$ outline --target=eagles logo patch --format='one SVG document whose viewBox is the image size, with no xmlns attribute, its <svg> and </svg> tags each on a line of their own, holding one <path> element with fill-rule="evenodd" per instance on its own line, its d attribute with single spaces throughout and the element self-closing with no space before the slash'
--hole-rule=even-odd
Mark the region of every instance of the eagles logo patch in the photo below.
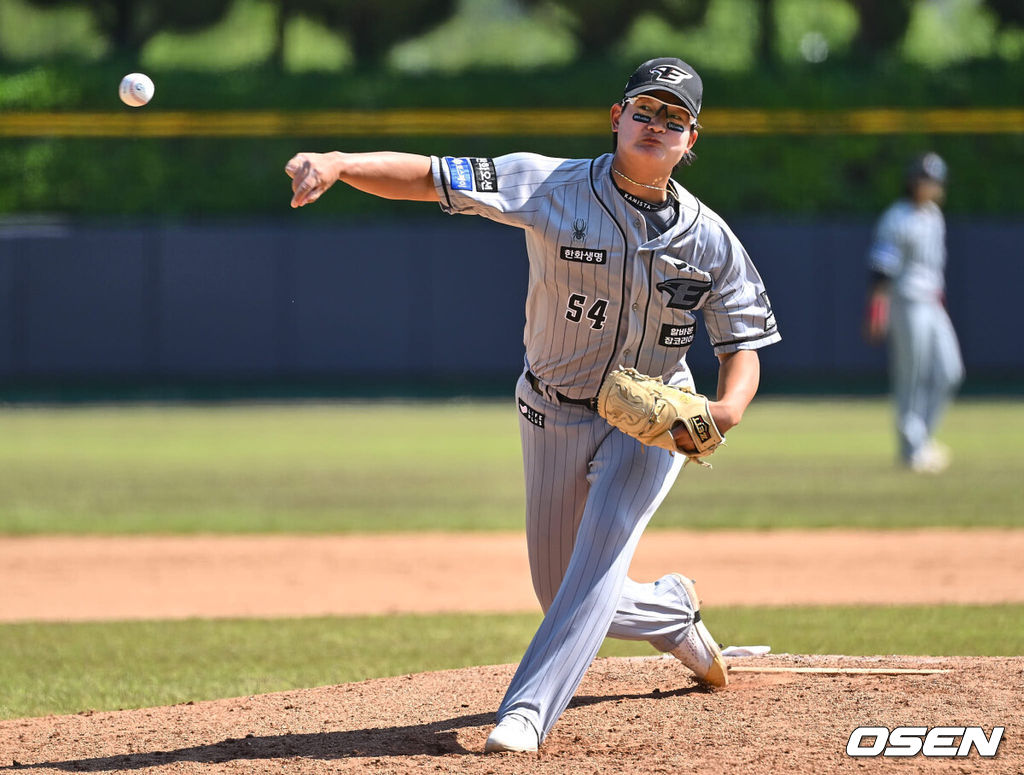
<svg viewBox="0 0 1024 775">
<path fill-rule="evenodd" d="M 671 308 L 683 310 L 694 310 L 712 288 L 712 282 L 691 278 L 675 278 L 658 283 L 656 289 L 668 294 L 669 298 L 665 305 Z"/>
</svg>

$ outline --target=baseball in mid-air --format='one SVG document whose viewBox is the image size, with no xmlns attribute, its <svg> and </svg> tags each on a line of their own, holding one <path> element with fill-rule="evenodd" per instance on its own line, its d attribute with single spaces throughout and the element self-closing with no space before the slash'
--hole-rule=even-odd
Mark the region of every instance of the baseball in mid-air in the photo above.
<svg viewBox="0 0 1024 775">
<path fill-rule="evenodd" d="M 131 73 L 124 76 L 119 86 L 119 96 L 122 102 L 131 107 L 140 107 L 146 105 L 152 98 L 155 88 L 152 80 L 146 75 L 142 73 Z"/>
</svg>

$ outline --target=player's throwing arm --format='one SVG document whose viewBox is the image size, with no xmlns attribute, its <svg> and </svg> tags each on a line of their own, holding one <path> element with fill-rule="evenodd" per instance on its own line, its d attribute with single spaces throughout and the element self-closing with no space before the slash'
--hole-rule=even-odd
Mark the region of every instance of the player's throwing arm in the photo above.
<svg viewBox="0 0 1024 775">
<path fill-rule="evenodd" d="M 339 152 L 323 153 L 304 153 L 296 154 L 286 165 L 285 171 L 292 180 L 293 197 L 290 206 L 297 208 L 315 202 L 336 182 L 340 180 L 355 188 L 382 198 L 417 201 L 439 201 L 433 182 L 430 157 L 420 155 L 394 152 L 380 152 L 351 154 Z"/>
</svg>

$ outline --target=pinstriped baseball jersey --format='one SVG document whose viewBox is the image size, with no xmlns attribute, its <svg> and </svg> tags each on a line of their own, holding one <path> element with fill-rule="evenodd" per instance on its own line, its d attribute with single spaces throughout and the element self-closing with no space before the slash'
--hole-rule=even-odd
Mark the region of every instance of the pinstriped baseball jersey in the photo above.
<svg viewBox="0 0 1024 775">
<path fill-rule="evenodd" d="M 693 384 L 685 359 L 701 314 L 717 353 L 759 348 L 780 338 L 762 281 L 742 246 L 721 219 L 678 185 L 671 184 L 679 205 L 673 221 L 648 223 L 644 212 L 628 202 L 612 182 L 612 155 L 574 161 L 519 152 L 494 159 L 432 157 L 432 173 L 443 211 L 478 215 L 524 229 L 530 267 L 524 339 L 528 371 L 519 380 L 516 392 L 526 478 L 527 540 L 534 587 L 546 613 L 513 678 L 498 713 L 499 719 L 513 713 L 531 725 L 542 742 L 564 709 L 606 636 L 649 641 L 657 650 L 672 651 L 692 632 L 696 611 L 673 575 L 643 585 L 628 578 L 629 563 L 643 530 L 682 469 L 682 458 L 662 449 L 648 448 L 613 428 L 591 409 L 566 400 L 595 397 L 608 370 L 620 365 L 662 377 L 671 384 Z"/>
<path fill-rule="evenodd" d="M 527 366 L 547 386 L 573 398 L 596 396 L 606 373 L 615 366 L 631 366 L 644 373 L 661 376 L 671 384 L 693 384 L 685 357 L 694 338 L 698 311 L 702 315 L 716 354 L 759 348 L 781 339 L 762 280 L 741 243 L 718 216 L 673 180 L 673 190 L 680 204 L 675 222 L 663 233 L 649 240 L 645 216 L 620 195 L 611 178 L 612 154 L 592 159 L 568 160 L 517 152 L 493 159 L 432 157 L 432 169 L 442 208 L 447 212 L 476 214 L 524 229 L 530 266 L 524 339 Z"/>
<path fill-rule="evenodd" d="M 918 207 L 908 200 L 900 200 L 889 207 L 879 220 L 869 255 L 869 264 L 872 269 L 891 278 L 893 283 L 892 291 L 895 296 L 911 300 L 934 300 L 940 296 L 945 286 L 944 274 L 946 261 L 945 234 L 945 221 L 940 208 L 934 202 L 927 202 Z"/>
</svg>

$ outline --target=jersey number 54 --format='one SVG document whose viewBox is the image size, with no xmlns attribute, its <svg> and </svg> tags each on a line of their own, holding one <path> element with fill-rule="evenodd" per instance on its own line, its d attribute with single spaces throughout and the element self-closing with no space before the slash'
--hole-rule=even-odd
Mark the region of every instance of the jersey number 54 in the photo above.
<svg viewBox="0 0 1024 775">
<path fill-rule="evenodd" d="M 578 323 L 586 316 L 592 329 L 599 330 L 603 328 L 607 315 L 608 300 L 598 298 L 587 310 L 588 299 L 585 295 L 573 293 L 569 298 L 565 315 L 567 320 Z"/>
</svg>

